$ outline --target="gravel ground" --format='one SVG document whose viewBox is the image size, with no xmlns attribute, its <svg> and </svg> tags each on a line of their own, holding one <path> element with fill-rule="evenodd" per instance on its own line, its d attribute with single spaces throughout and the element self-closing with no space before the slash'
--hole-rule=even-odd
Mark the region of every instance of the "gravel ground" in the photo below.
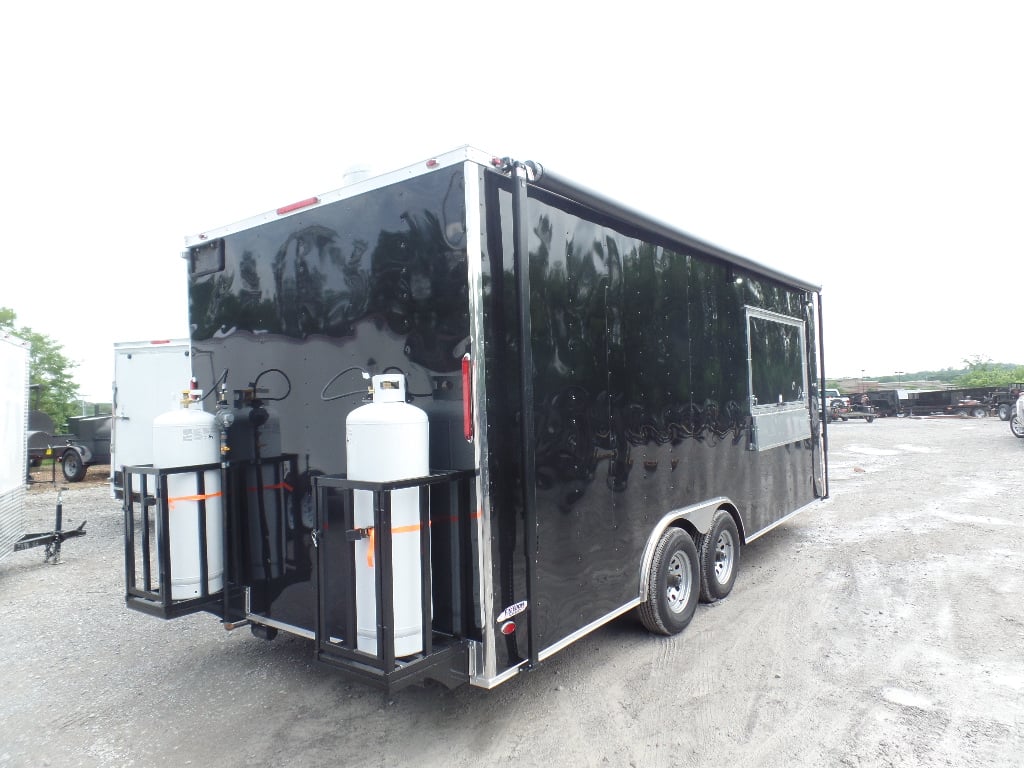
<svg viewBox="0 0 1024 768">
<path fill-rule="evenodd" d="M 797 517 L 744 549 L 744 562 L 734 593 L 716 605 L 701 607 L 690 628 L 676 638 L 653 638 L 627 617 L 595 632 L 546 663 L 490 692 L 465 686 L 451 693 L 435 686 L 403 690 L 392 699 L 313 663 L 311 642 L 282 635 L 269 644 L 243 631 L 228 633 L 206 614 L 166 622 L 124 609 L 121 508 L 110 496 L 100 467 L 64 494 L 64 526 L 71 529 L 87 518 L 87 536 L 66 542 L 60 565 L 44 565 L 41 548 L 7 555 L 0 562 L 0 634 L 3 692 L 0 696 L 0 766 L 328 766 L 460 766 L 492 764 L 603 766 L 1020 766 L 1024 752 L 1024 460 L 1024 440 L 1014 439 L 1005 423 L 992 419 L 893 419 L 832 425 L 832 500 Z M 27 494 L 28 530 L 52 529 L 56 491 L 38 484 Z"/>
</svg>

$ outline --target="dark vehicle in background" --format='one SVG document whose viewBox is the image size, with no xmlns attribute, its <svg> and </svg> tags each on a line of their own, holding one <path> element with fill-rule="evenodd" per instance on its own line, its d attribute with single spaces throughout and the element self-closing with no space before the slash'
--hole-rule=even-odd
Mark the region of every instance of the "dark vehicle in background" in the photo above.
<svg viewBox="0 0 1024 768">
<path fill-rule="evenodd" d="M 917 390 L 907 392 L 906 400 L 901 400 L 901 409 L 905 415 L 918 416 L 941 415 L 957 415 L 966 417 L 983 418 L 994 412 L 991 395 L 993 388 Z"/>
<path fill-rule="evenodd" d="M 1003 421 L 1010 420 L 1020 393 L 1024 390 L 1024 384 L 1017 383 L 1002 387 L 989 387 L 962 389 L 909 390 L 905 389 L 885 389 L 871 390 L 865 393 L 878 417 L 909 416 L 952 415 L 979 418 L 997 415 Z M 854 400 L 861 396 L 853 395 Z"/>
<path fill-rule="evenodd" d="M 991 415 L 998 415 L 1001 420 L 1009 420 L 1018 397 L 1024 385 L 1012 384 L 1005 387 L 985 387 L 958 389 L 908 391 L 906 400 L 901 400 L 901 405 L 906 415 L 956 415 L 981 418 Z"/>
<path fill-rule="evenodd" d="M 1024 391 L 1024 383 L 1014 383 L 998 389 L 991 393 L 991 403 L 999 418 L 1004 421 L 1009 421 L 1015 411 L 1020 394 Z"/>
<path fill-rule="evenodd" d="M 886 390 L 874 390 L 866 393 L 869 399 L 870 404 L 874 409 L 876 414 L 880 417 L 894 417 L 902 415 L 904 411 L 900 403 L 906 399 L 906 390 L 888 389 Z"/>
</svg>

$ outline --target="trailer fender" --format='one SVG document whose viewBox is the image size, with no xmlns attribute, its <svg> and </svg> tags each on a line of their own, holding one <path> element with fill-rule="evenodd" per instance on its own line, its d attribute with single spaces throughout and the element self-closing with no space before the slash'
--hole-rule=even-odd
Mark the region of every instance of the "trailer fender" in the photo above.
<svg viewBox="0 0 1024 768">
<path fill-rule="evenodd" d="M 711 530 L 716 512 L 720 509 L 725 509 L 732 515 L 738 528 L 741 542 L 745 539 L 741 521 L 737 513 L 735 504 L 728 497 L 718 497 L 706 501 L 670 512 L 663 516 L 652 530 L 647 541 L 640 566 L 640 585 L 639 596 L 642 600 L 648 593 L 650 571 L 656 546 L 665 530 L 670 526 L 681 527 L 697 540 L 697 536 L 704 535 Z"/>
</svg>

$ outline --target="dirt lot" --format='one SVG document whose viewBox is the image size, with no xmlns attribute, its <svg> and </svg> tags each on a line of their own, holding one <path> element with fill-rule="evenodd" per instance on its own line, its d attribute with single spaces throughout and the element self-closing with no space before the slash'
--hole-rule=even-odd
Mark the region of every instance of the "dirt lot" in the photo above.
<svg viewBox="0 0 1024 768">
<path fill-rule="evenodd" d="M 832 501 L 802 514 L 744 549 L 743 571 L 730 598 L 700 610 L 688 630 L 670 639 L 651 637 L 630 617 L 599 630 L 543 665 L 493 690 L 412 688 L 386 702 L 379 693 L 313 664 L 310 641 L 282 636 L 268 644 L 244 630 L 226 634 L 208 614 L 166 622 L 124 609 L 120 513 L 97 468 L 65 494 L 65 527 L 87 520 L 88 536 L 67 542 L 62 565 L 43 565 L 41 549 L 7 555 L 0 563 L 0 639 L 3 691 L 0 695 L 0 766 L 401 766 L 536 765 L 613 766 L 1020 766 L 1024 745 L 1024 441 L 1012 437 L 1006 423 L 993 419 L 893 419 L 831 426 Z M 55 491 L 38 485 L 28 495 L 30 531 L 52 528 Z"/>
</svg>

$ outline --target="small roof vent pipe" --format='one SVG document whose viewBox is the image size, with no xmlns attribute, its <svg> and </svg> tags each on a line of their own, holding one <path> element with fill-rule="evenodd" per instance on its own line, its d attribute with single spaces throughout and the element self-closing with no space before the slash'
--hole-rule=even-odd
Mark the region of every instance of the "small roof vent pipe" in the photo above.
<svg viewBox="0 0 1024 768">
<path fill-rule="evenodd" d="M 346 168 L 342 173 L 342 182 L 343 186 L 348 186 L 369 178 L 374 175 L 371 166 L 367 163 L 356 163 Z"/>
</svg>

